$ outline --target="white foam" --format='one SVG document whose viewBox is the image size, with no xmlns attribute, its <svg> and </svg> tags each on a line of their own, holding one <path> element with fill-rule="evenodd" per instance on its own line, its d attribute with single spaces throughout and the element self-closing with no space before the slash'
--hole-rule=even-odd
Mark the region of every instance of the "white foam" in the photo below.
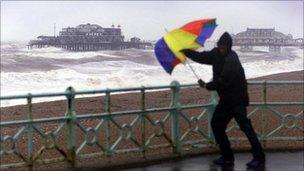
<svg viewBox="0 0 304 171">
<path fill-rule="evenodd" d="M 178 80 L 181 84 L 196 83 L 197 79 L 189 68 L 189 67 L 182 64 L 178 64 L 171 75 L 167 74 L 159 64 L 154 65 L 139 63 L 143 60 L 141 54 L 146 52 L 152 56 L 147 55 L 145 60 L 155 60 L 153 57 L 154 50 L 139 50 L 135 49 L 119 51 L 76 52 L 67 52 L 57 48 L 51 48 L 47 49 L 40 49 L 32 51 L 28 51 L 24 49 L 15 53 L 32 53 L 27 56 L 34 60 L 37 56 L 48 58 L 56 58 L 60 59 L 64 58 L 75 59 L 85 58 L 100 55 L 107 56 L 113 58 L 120 58 L 117 60 L 113 59 L 105 61 L 89 62 L 76 65 L 61 66 L 65 69 L 60 69 L 48 71 L 22 72 L 1 72 L 1 96 L 10 95 L 16 95 L 29 93 L 38 93 L 63 92 L 67 87 L 72 86 L 77 90 L 87 90 L 111 88 L 137 87 L 141 86 L 168 85 L 174 80 Z M 282 47 L 283 55 L 277 55 L 265 52 L 269 57 L 263 59 L 264 53 L 249 52 L 249 56 L 243 57 L 248 54 L 237 51 L 243 64 L 247 78 L 251 78 L 278 73 L 303 70 L 303 49 L 295 48 L 289 48 L 290 52 Z M 212 78 L 212 67 L 205 65 L 201 65 L 197 63 L 190 63 L 203 80 L 208 81 Z M 2 101 L 0 106 L 7 106 L 25 103 L 25 99 L 20 101 Z M 285 53 L 287 55 L 292 52 L 293 57 L 284 57 Z M 37 99 L 40 101 L 49 101 L 49 99 Z M 127 59 L 132 57 L 132 61 Z M 260 52 L 264 49 L 258 49 Z M 137 63 L 136 59 L 140 59 Z"/>
<path fill-rule="evenodd" d="M 280 73 L 287 72 L 298 71 L 303 70 L 303 57 L 301 58 L 297 58 L 294 60 L 271 61 L 269 61 L 264 60 L 247 63 L 244 63 L 243 66 L 244 67 L 247 78 L 254 78 L 262 76 Z"/>
<path fill-rule="evenodd" d="M 15 54 L 18 55 L 25 55 L 31 57 L 42 57 L 46 58 L 63 59 L 76 59 L 87 58 L 97 56 L 109 57 L 114 58 L 122 58 L 119 56 L 109 54 L 112 52 L 108 51 L 103 51 L 85 52 L 71 52 L 63 50 L 63 49 L 51 47 L 47 47 L 49 48 L 34 49 L 28 50 L 29 49 L 25 49 Z"/>
<path fill-rule="evenodd" d="M 24 42 L 1 42 L 1 52 L 2 50 L 6 50 L 17 49 L 24 48 L 26 43 Z"/>
</svg>

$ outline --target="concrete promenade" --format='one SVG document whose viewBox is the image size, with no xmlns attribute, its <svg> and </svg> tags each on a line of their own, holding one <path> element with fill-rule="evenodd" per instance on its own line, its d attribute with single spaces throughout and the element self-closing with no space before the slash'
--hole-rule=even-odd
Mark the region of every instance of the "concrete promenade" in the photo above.
<svg viewBox="0 0 304 171">
<path fill-rule="evenodd" d="M 200 170 L 205 171 L 246 171 L 246 170 L 250 171 L 254 171 L 256 170 L 250 169 L 246 169 L 246 163 L 251 160 L 252 157 L 250 153 L 235 153 L 235 162 L 234 167 L 228 168 L 223 168 L 216 166 L 212 164 L 213 159 L 217 158 L 219 156 L 215 154 L 209 155 L 205 155 L 183 159 L 179 159 L 174 161 L 164 161 L 160 163 L 142 167 L 136 168 L 122 169 L 122 171 L 192 171 L 196 171 Z M 266 152 L 266 163 L 264 168 L 258 169 L 256 171 L 303 171 L 304 169 L 304 151 L 300 151 L 296 152 Z"/>
</svg>

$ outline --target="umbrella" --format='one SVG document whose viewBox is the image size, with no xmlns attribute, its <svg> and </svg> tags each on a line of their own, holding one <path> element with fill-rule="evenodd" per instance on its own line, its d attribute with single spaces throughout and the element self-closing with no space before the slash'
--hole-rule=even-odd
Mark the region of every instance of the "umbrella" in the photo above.
<svg viewBox="0 0 304 171">
<path fill-rule="evenodd" d="M 167 73 L 171 74 L 175 66 L 180 63 L 184 63 L 187 61 L 184 55 L 180 50 L 187 49 L 191 49 L 195 50 L 203 46 L 205 42 L 212 34 L 217 25 L 216 25 L 215 19 L 203 19 L 190 22 L 179 28 L 168 32 L 165 36 L 158 40 L 155 46 L 154 51 L 158 61 Z M 189 63 L 188 63 L 192 71 L 198 79 L 197 74 L 195 72 Z"/>
</svg>

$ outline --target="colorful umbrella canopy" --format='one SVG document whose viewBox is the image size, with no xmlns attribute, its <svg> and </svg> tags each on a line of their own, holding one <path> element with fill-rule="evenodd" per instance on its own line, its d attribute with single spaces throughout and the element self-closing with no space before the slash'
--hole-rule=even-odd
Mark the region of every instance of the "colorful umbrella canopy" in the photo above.
<svg viewBox="0 0 304 171">
<path fill-rule="evenodd" d="M 179 52 L 184 49 L 192 49 L 194 50 L 204 45 L 205 42 L 212 34 L 217 25 L 216 24 L 215 19 L 201 19 L 203 20 L 198 20 L 188 23 L 181 27 L 170 32 L 169 32 L 156 43 L 154 50 L 157 59 L 167 73 L 171 74 L 173 69 L 177 64 L 186 62 L 186 58 L 182 52 Z"/>
</svg>

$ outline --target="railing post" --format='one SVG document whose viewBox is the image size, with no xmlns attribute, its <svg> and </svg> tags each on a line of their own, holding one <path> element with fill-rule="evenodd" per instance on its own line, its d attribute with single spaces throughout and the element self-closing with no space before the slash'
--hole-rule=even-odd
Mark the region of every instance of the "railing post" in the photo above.
<svg viewBox="0 0 304 171">
<path fill-rule="evenodd" d="M 27 124 L 27 147 L 28 153 L 27 158 L 27 162 L 29 169 L 29 170 L 33 170 L 33 132 L 32 119 L 32 96 L 29 92 L 27 99 L 28 109 L 28 121 L 29 119 L 30 123 Z"/>
<path fill-rule="evenodd" d="M 171 111 L 172 123 L 171 127 L 171 131 L 173 146 L 173 152 L 176 153 L 181 153 L 180 138 L 180 134 L 179 115 L 181 111 L 181 105 L 179 101 L 179 94 L 180 86 L 179 82 L 175 81 L 173 81 L 172 83 L 171 81 L 172 98 L 170 107 L 174 109 Z"/>
<path fill-rule="evenodd" d="M 109 116 L 111 113 L 111 100 L 110 91 L 111 90 L 107 89 L 105 99 L 105 111 L 107 114 L 107 116 L 105 118 L 107 123 L 106 130 L 106 154 L 109 160 L 108 161 L 110 164 L 111 160 L 112 153 L 111 144 L 111 117 Z"/>
<path fill-rule="evenodd" d="M 75 90 L 71 87 L 69 87 L 66 89 L 67 105 L 67 115 L 66 113 L 67 119 L 67 138 L 68 136 L 67 143 L 67 158 L 73 168 L 77 167 L 76 166 L 76 142 L 75 127 L 75 123 L 76 119 L 74 103 L 75 94 Z"/>
<path fill-rule="evenodd" d="M 142 145 L 143 157 L 146 158 L 146 153 L 145 155 L 146 149 L 146 132 L 145 134 L 146 130 L 144 129 L 146 129 L 145 112 L 146 108 L 145 107 L 146 104 L 145 99 L 145 87 L 142 87 L 141 90 L 141 111 L 142 109 L 141 115 L 141 119 L 142 131 L 141 129 L 142 133 Z"/>
<path fill-rule="evenodd" d="M 214 144 L 215 142 L 215 140 L 211 125 L 211 121 L 213 116 L 213 114 L 215 110 L 215 108 L 217 104 L 217 95 L 216 91 L 211 91 L 211 95 L 210 102 L 208 102 L 212 105 L 210 106 L 209 106 L 207 110 L 208 110 L 208 134 L 209 140 L 213 142 Z"/>
</svg>

